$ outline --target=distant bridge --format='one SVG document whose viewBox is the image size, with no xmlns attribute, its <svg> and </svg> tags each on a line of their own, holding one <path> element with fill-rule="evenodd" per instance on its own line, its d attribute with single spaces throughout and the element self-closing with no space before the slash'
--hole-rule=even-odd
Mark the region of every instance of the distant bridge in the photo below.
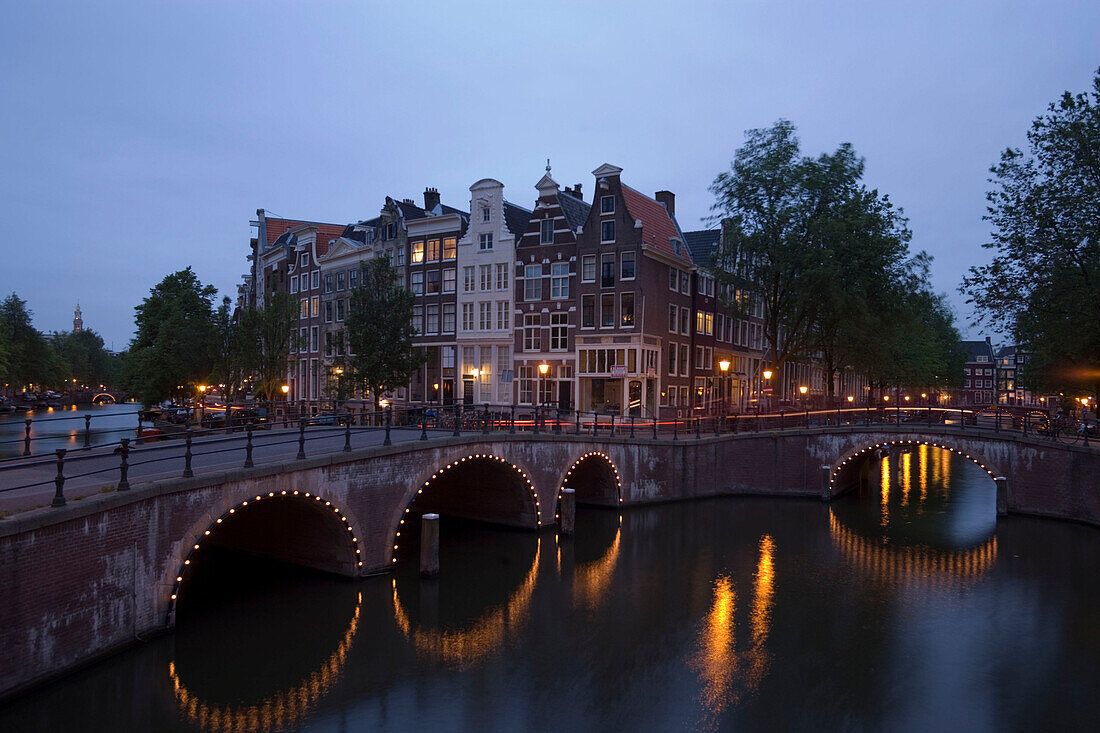
<svg viewBox="0 0 1100 733">
<path fill-rule="evenodd" d="M 858 482 L 874 452 L 928 443 L 974 460 L 991 477 L 1008 478 L 999 510 L 1100 523 L 1100 448 L 1065 445 L 1016 433 L 931 424 L 905 423 L 808 427 L 764 433 L 651 435 L 647 432 L 607 434 L 471 433 L 455 435 L 395 429 L 392 445 L 382 445 L 382 432 L 338 427 L 264 431 L 253 438 L 253 467 L 240 467 L 248 438 L 241 434 L 196 441 L 192 477 L 182 478 L 182 442 L 153 444 L 130 453 L 129 490 L 116 490 L 120 457 L 108 449 L 91 449 L 64 490 L 70 499 L 83 495 L 84 500 L 19 512 L 0 521 L 0 583 L 6 598 L 0 610 L 0 644 L 10 656 L 0 673 L 0 694 L 9 693 L 101 653 L 132 643 L 134 635 L 172 627 L 177 599 L 185 593 L 209 546 L 231 548 L 352 577 L 385 571 L 416 543 L 420 514 L 431 512 L 537 530 L 557 529 L 561 490 L 573 488 L 578 502 L 612 507 L 718 495 L 804 496 L 829 500 Z M 9 462 L 0 472 L 0 491 L 54 478 L 55 462 L 38 459 Z M 19 490 L 53 495 L 56 488 L 48 485 Z M 838 540 L 859 551 L 842 531 Z M 300 458 L 308 438 L 310 456 Z"/>
</svg>

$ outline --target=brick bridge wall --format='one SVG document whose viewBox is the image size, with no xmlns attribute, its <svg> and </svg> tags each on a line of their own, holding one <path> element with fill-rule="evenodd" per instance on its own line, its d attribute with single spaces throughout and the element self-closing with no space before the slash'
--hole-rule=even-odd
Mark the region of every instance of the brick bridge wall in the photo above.
<svg viewBox="0 0 1100 733">
<path fill-rule="evenodd" d="M 485 517 L 537 529 L 554 526 L 558 490 L 579 461 L 610 461 L 620 484 L 618 501 L 625 505 L 727 494 L 758 494 L 832 498 L 851 477 L 842 470 L 823 474 L 822 465 L 850 467 L 865 448 L 900 440 L 932 443 L 963 452 L 1009 480 L 1008 510 L 1100 524 L 1100 451 L 1058 445 L 1007 434 L 996 436 L 948 430 L 924 433 L 901 428 L 876 430 L 840 429 L 659 441 L 543 435 L 465 437 L 369 449 L 277 465 L 137 486 L 128 492 L 102 494 L 56 509 L 45 508 L 0 521 L 0 646 L 8 656 L 0 672 L 0 697 L 134 642 L 139 636 L 172 626 L 175 594 L 186 592 L 186 563 L 195 545 L 216 538 L 220 529 L 242 519 L 259 498 L 310 503 L 301 516 L 317 517 L 311 542 L 331 529 L 326 547 L 281 547 L 282 557 L 349 576 L 384 571 L 392 563 L 395 534 L 411 503 L 432 492 L 461 490 L 463 472 L 475 464 L 477 502 L 491 499 L 494 474 L 511 495 Z M 594 501 L 611 504 L 606 471 L 578 471 L 570 485 L 582 483 L 584 475 L 605 476 Z M 585 501 L 585 487 L 576 485 L 578 501 Z"/>
</svg>

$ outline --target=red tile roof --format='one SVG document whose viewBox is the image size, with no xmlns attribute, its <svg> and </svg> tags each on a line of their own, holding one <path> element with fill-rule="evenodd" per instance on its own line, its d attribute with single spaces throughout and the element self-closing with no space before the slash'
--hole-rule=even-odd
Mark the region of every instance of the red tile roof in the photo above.
<svg viewBox="0 0 1100 733">
<path fill-rule="evenodd" d="M 265 221 L 267 234 L 267 247 L 270 248 L 278 238 L 288 230 L 303 224 L 308 224 L 317 227 L 317 237 L 316 254 L 320 256 L 326 254 L 331 239 L 339 238 L 345 229 L 344 225 L 329 224 L 316 222 L 301 221 L 267 217 Z"/>
<path fill-rule="evenodd" d="M 643 242 L 672 257 L 691 263 L 690 253 L 676 223 L 662 204 L 622 183 L 623 198 L 629 213 L 633 219 L 642 221 L 642 234 Z M 676 254 L 671 243 L 670 238 L 681 240 L 680 255 Z"/>
</svg>

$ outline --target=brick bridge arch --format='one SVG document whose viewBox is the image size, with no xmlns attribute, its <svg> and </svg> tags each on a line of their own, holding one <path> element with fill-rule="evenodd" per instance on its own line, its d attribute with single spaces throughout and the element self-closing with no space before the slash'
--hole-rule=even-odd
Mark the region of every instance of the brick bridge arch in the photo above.
<svg viewBox="0 0 1100 733">
<path fill-rule="evenodd" d="M 864 464 L 879 450 L 891 450 L 913 446 L 926 445 L 951 452 L 972 462 L 980 468 L 992 479 L 1004 475 L 982 456 L 969 453 L 966 449 L 941 436 L 935 439 L 918 437 L 910 439 L 901 438 L 885 439 L 858 447 L 854 446 L 841 455 L 831 467 L 828 490 L 829 496 L 834 497 L 852 487 L 858 480 L 858 474 Z"/>
</svg>

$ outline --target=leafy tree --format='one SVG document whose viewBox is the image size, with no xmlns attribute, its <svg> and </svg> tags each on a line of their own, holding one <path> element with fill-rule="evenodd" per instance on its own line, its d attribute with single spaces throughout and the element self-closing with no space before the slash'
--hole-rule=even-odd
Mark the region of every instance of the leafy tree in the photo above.
<svg viewBox="0 0 1100 733">
<path fill-rule="evenodd" d="M 213 346 L 216 342 L 212 302 L 216 294 L 214 286 L 204 286 L 189 267 L 166 277 L 150 291 L 150 296 L 135 308 L 137 333 L 132 341 L 124 377 L 127 388 L 147 406 L 172 396 L 195 395 L 198 384 L 205 382 L 214 367 Z"/>
<path fill-rule="evenodd" d="M 282 397 L 281 387 L 286 377 L 291 342 L 297 338 L 297 301 L 293 300 L 284 292 L 276 291 L 269 298 L 263 308 L 247 308 L 240 313 L 240 326 L 241 358 L 246 371 L 254 376 L 253 391 L 257 399 L 272 400 Z"/>
<path fill-rule="evenodd" d="M 1074 95 L 1067 91 L 1034 121 L 1027 135 L 1029 152 L 1009 147 L 1002 154 L 999 163 L 992 167 L 986 220 L 993 223 L 992 241 L 982 245 L 997 252 L 989 264 L 972 267 L 961 288 L 977 311 L 977 322 L 1006 333 L 1029 350 L 1031 363 L 1023 376 L 1034 386 L 1068 391 L 1087 390 L 1100 399 L 1100 69 L 1096 70 L 1091 93 Z"/>
<path fill-rule="evenodd" d="M 95 385 L 112 383 L 116 370 L 115 358 L 110 355 L 105 348 L 103 339 L 94 331 L 88 329 L 77 332 L 64 332 L 52 334 L 50 341 L 64 366 L 64 371 L 68 379 L 75 379 L 77 384 Z"/>
<path fill-rule="evenodd" d="M 413 295 L 399 285 L 387 258 L 376 258 L 362 265 L 360 283 L 352 292 L 349 311 L 345 323 L 346 334 L 350 355 L 347 360 L 353 381 L 366 393 L 369 389 L 377 411 L 381 395 L 386 391 L 407 383 L 416 369 L 423 363 L 423 356 L 414 351 L 412 341 L 416 331 L 412 323 Z"/>
<path fill-rule="evenodd" d="M 249 375 L 248 354 L 250 350 L 246 334 L 240 323 L 234 317 L 232 302 L 228 297 L 224 297 L 213 317 L 213 368 L 210 381 L 223 386 L 223 394 L 228 401 L 237 401 L 244 391 L 246 379 Z"/>
<path fill-rule="evenodd" d="M 26 308 L 26 302 L 13 293 L 0 304 L 0 344 L 4 344 L 6 367 L 3 380 L 15 392 L 31 385 L 60 386 L 65 377 L 56 355 L 43 335 L 32 326 L 32 313 Z"/>
</svg>

